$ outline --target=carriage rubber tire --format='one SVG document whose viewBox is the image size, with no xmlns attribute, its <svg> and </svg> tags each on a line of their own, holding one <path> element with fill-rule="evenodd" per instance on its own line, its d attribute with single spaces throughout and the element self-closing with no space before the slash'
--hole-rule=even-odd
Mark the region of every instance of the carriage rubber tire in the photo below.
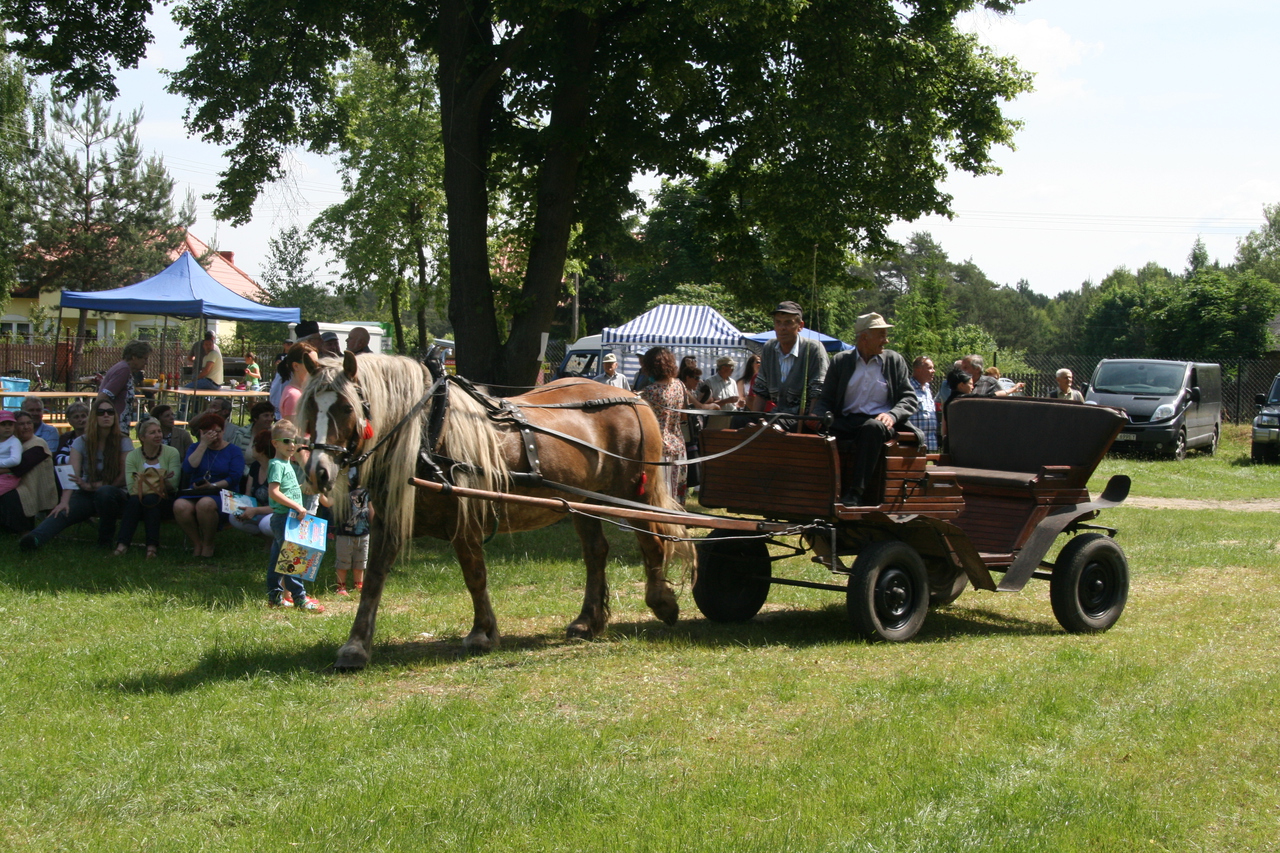
<svg viewBox="0 0 1280 853">
<path fill-rule="evenodd" d="M 1064 546 L 1057 559 L 1050 580 L 1050 595 L 1053 611 L 1059 623 L 1068 633 L 1095 633 L 1108 630 L 1120 617 L 1126 604 L 1129 587 L 1128 564 L 1122 549 L 1113 539 L 1098 533 L 1078 535 Z"/>
<path fill-rule="evenodd" d="M 1187 452 L 1187 440 L 1185 427 L 1180 428 L 1175 439 L 1171 454 L 1173 459 L 1177 461 L 1181 461 L 1185 460 Z"/>
<path fill-rule="evenodd" d="M 692 590 L 695 603 L 706 618 L 718 622 L 744 622 L 754 617 L 765 603 L 769 593 L 772 564 L 766 544 L 762 539 L 744 537 L 729 531 L 714 531 L 697 545 L 697 574 Z"/>
<path fill-rule="evenodd" d="M 964 570 L 950 565 L 944 560 L 935 559 L 929 561 L 926 567 L 929 586 L 929 608 L 945 606 L 954 602 L 964 591 L 968 584 L 968 576 Z"/>
<path fill-rule="evenodd" d="M 865 639 L 904 642 L 913 638 L 922 626 L 928 610 L 930 594 L 928 575 L 919 553 L 905 542 L 891 540 L 871 543 L 859 553 L 852 568 L 846 592 L 848 614 L 855 631 Z"/>
</svg>

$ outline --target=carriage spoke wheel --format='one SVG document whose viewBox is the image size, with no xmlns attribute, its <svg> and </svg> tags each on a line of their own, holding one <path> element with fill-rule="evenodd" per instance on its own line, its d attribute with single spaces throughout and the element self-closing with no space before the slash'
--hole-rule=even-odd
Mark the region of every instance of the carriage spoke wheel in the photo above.
<svg viewBox="0 0 1280 853">
<path fill-rule="evenodd" d="M 909 640 L 918 633 L 927 613 L 930 587 L 926 570 L 918 552 L 908 544 L 898 541 L 875 542 L 862 550 L 853 564 L 846 593 L 848 614 L 855 631 L 866 639 L 899 642 Z"/>
<path fill-rule="evenodd" d="M 1119 545 L 1104 535 L 1093 533 L 1075 537 L 1063 548 L 1056 562 L 1050 581 L 1050 597 L 1055 616 L 1064 629 L 1071 633 L 1093 633 L 1107 630 L 1118 620 L 1126 604 L 1129 585 L 1129 575 L 1127 561 Z"/>
<path fill-rule="evenodd" d="M 729 531 L 714 531 L 697 545 L 697 576 L 692 588 L 693 597 L 699 609 L 708 619 L 718 622 L 739 622 L 751 619 L 761 608 L 768 597 L 772 565 L 766 544 L 762 539 L 747 538 Z"/>
</svg>

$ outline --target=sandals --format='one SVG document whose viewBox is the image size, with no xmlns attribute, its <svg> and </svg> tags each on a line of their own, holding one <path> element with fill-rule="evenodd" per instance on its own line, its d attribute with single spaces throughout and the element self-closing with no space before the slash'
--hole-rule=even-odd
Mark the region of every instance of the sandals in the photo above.
<svg viewBox="0 0 1280 853">
<path fill-rule="evenodd" d="M 113 556 L 118 557 L 125 556 L 128 552 L 129 546 L 125 544 L 118 544 L 113 552 Z"/>
</svg>

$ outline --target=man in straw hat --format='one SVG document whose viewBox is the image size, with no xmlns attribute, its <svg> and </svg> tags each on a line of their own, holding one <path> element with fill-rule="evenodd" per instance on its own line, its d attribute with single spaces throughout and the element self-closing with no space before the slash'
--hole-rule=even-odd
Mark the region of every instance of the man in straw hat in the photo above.
<svg viewBox="0 0 1280 853">
<path fill-rule="evenodd" d="M 754 395 L 747 398 L 750 411 L 765 411 L 768 402 L 774 403 L 777 411 L 792 414 L 808 414 L 812 412 L 828 370 L 829 360 L 825 350 L 818 341 L 800 336 L 804 326 L 802 310 L 795 301 L 782 301 L 773 311 L 775 338 L 764 345 L 754 387 Z"/>
<path fill-rule="evenodd" d="M 611 352 L 604 355 L 602 362 L 604 371 L 593 377 L 594 381 L 629 391 L 631 386 L 625 377 L 617 371 L 617 356 Z"/>
<path fill-rule="evenodd" d="M 702 383 L 699 396 L 701 402 L 718 403 L 723 410 L 728 411 L 738 410 L 738 394 L 737 385 L 732 376 L 736 366 L 735 360 L 731 356 L 725 355 L 719 357 L 716 362 L 716 373 Z"/>
<path fill-rule="evenodd" d="M 915 431 L 923 446 L 923 438 L 908 420 L 917 410 L 919 403 L 911 384 L 907 364 L 900 354 L 886 348 L 889 325 L 877 312 L 858 316 L 855 328 L 857 337 L 855 349 L 840 353 L 834 358 L 822 388 L 815 414 L 833 413 L 836 417 L 830 432 L 837 437 L 857 441 L 855 462 L 851 479 L 845 486 L 840 502 L 850 506 L 860 506 L 867 483 L 873 474 L 881 456 L 881 447 L 899 428 Z"/>
</svg>

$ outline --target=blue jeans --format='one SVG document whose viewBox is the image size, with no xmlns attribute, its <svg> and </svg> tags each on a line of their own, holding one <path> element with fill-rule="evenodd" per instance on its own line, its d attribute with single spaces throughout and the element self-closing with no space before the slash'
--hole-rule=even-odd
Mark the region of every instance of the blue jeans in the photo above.
<svg viewBox="0 0 1280 853">
<path fill-rule="evenodd" d="M 295 602 L 305 601 L 306 589 L 301 579 L 294 575 L 282 575 L 276 571 L 277 561 L 284 542 L 285 529 L 288 513 L 273 513 L 271 520 L 271 528 L 274 536 L 267 576 L 267 591 L 269 600 L 276 602 L 281 594 L 282 586 L 289 591 Z"/>
<path fill-rule="evenodd" d="M 70 497 L 68 510 L 65 514 L 48 516 L 31 534 L 41 546 L 56 537 L 68 527 L 97 515 L 99 519 L 98 542 L 99 546 L 110 546 L 115 540 L 116 525 L 127 499 L 127 493 L 121 488 L 110 485 L 104 485 L 92 492 L 80 490 L 74 491 Z"/>
</svg>

